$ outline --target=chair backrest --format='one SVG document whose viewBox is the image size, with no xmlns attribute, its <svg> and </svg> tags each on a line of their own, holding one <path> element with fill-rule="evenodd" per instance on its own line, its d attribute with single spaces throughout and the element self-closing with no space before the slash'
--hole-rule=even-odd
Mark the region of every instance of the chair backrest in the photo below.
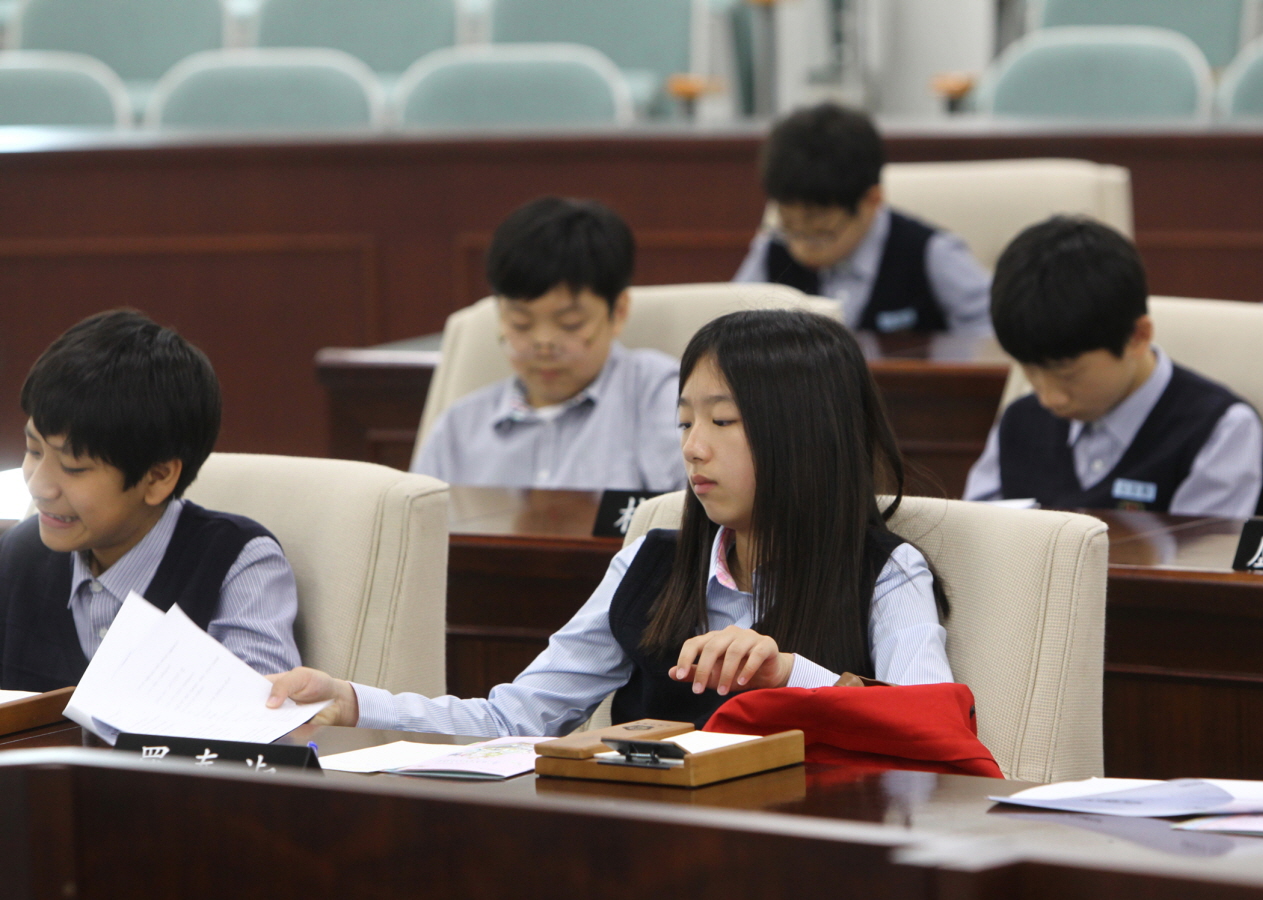
<svg viewBox="0 0 1263 900">
<path fill-rule="evenodd" d="M 1222 73 L 1216 95 L 1216 106 L 1218 114 L 1226 118 L 1257 118 L 1263 116 L 1263 38 L 1259 38 L 1243 48 L 1238 56 Z"/>
<path fill-rule="evenodd" d="M 953 608 L 946 622 L 948 655 L 956 681 L 967 684 L 975 696 L 979 736 L 1008 778 L 1042 782 L 1102 775 L 1103 771 L 1102 702 L 1108 542 L 1105 523 L 1085 515 L 1043 510 L 1019 510 L 936 498 L 906 497 L 889 525 L 896 534 L 915 544 L 932 564 Z M 678 528 L 685 494 L 677 491 L 648 501 L 639 506 L 625 539 L 627 544 L 652 528 Z"/>
<path fill-rule="evenodd" d="M 837 302 L 808 296 L 785 285 L 717 283 L 631 287 L 631 311 L 619 341 L 632 348 L 649 347 L 679 358 L 690 339 L 700 326 L 719 316 L 742 309 L 771 308 L 804 308 L 835 317 L 840 314 Z M 418 453 L 436 418 L 456 400 L 472 391 L 513 375 L 513 371 L 499 343 L 500 327 L 495 298 L 489 297 L 452 314 L 445 323 L 439 364 L 431 380 L 416 445 Z"/>
<path fill-rule="evenodd" d="M 327 459 L 215 453 L 207 461 L 186 496 L 205 507 L 245 515 L 263 524 L 277 537 L 296 574 L 299 600 L 298 645 L 304 663 L 345 678 L 395 691 L 415 691 L 435 696 L 444 693 L 447 532 L 447 486 L 438 480 L 368 463 Z"/>
<path fill-rule="evenodd" d="M 597 50 L 572 44 L 459 46 L 434 51 L 408 69 L 396 85 L 393 102 L 394 120 L 401 125 L 447 128 L 537 126 L 569 127 L 629 124 L 633 116 L 631 94 L 620 70 Z"/>
<path fill-rule="evenodd" d="M 890 204 L 961 236 L 982 265 L 990 269 L 1007 243 L 1023 229 L 1058 213 L 1085 215 L 1104 222 L 1130 237 L 1133 229 L 1130 173 L 1123 167 L 1070 159 L 1017 159 L 1007 160 L 887 164 L 883 169 L 883 189 Z"/>
<path fill-rule="evenodd" d="M 1041 26 L 1151 26 L 1175 30 L 1188 37 L 1198 45 L 1212 66 L 1223 67 L 1231 61 L 1241 47 L 1244 0 L 1092 0 L 1041 0 L 1042 6 L 1037 19 Z"/>
<path fill-rule="evenodd" d="M 367 3 L 362 0 L 266 0 L 259 12 L 258 45 L 268 47 L 323 47 L 337 49 L 357 57 L 379 73 L 401 73 L 425 54 L 437 49 L 454 45 L 456 41 L 456 5 L 454 0 L 373 0 Z"/>
<path fill-rule="evenodd" d="M 1149 312 L 1154 322 L 1155 341 L 1176 362 L 1228 387 L 1259 410 L 1263 410 L 1263 368 L 1258 361 L 1263 342 L 1263 304 L 1251 302 L 1154 296 L 1148 300 Z M 1015 363 L 1011 367 L 999 408 L 1000 412 L 1012 401 L 1030 392 L 1031 387 L 1020 366 Z"/>
<path fill-rule="evenodd" d="M 384 99 L 378 79 L 365 63 L 340 51 L 320 48 L 270 49 L 214 50 L 193 55 L 177 64 L 158 81 L 145 113 L 145 124 L 150 127 L 249 130 L 330 130 L 367 129 L 384 123 Z"/>
<path fill-rule="evenodd" d="M 81 54 L 46 51 L 0 51 L 0 125 L 33 126 L 130 127 L 132 120 L 131 104 L 124 84 L 115 73 L 98 60 Z"/>
<path fill-rule="evenodd" d="M 220 0 L 25 0 L 11 24 L 7 39 L 9 46 L 22 49 L 67 51 L 85 54 L 99 59 L 126 81 L 153 81 L 189 54 L 224 46 L 226 19 Z"/>
<path fill-rule="evenodd" d="M 595 48 L 612 60 L 634 83 L 639 107 L 649 105 L 669 76 L 691 70 L 691 38 L 693 0 L 516 0 L 493 0 L 490 38 L 497 43 L 571 42 Z"/>
<path fill-rule="evenodd" d="M 1008 117 L 1125 120 L 1168 119 L 1198 121 L 1210 115 L 1213 82 L 1209 65 L 1196 44 L 1180 33 L 1160 28 L 1102 26 L 1051 28 L 1031 32 L 1007 47 L 983 77 L 976 92 L 979 112 Z"/>
</svg>

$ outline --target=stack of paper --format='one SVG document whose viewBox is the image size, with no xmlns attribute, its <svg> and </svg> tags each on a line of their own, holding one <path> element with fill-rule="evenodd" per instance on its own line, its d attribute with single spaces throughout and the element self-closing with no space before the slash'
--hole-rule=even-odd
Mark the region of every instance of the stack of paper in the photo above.
<svg viewBox="0 0 1263 900">
<path fill-rule="evenodd" d="M 300 726 L 329 703 L 300 704 L 287 700 L 279 709 L 268 709 L 265 704 L 272 684 L 198 627 L 175 604 L 164 614 L 133 591 L 129 594 L 66 707 L 65 716 L 93 732 L 112 745 L 120 732 L 264 743 L 271 741 Z"/>
<path fill-rule="evenodd" d="M 321 764 L 323 770 L 367 773 L 372 772 L 390 772 L 398 774 L 486 780 L 500 780 L 533 771 L 535 766 L 535 743 L 549 739 L 541 737 L 506 737 L 468 745 L 428 744 L 403 741 L 322 757 Z"/>
<path fill-rule="evenodd" d="M 1165 817 L 1199 815 L 1238 815 L 1248 813 L 1263 813 L 1263 782 L 1222 779 L 1180 779 L 1169 781 L 1130 779 L 1093 778 L 1084 781 L 1056 783 L 1027 789 L 1007 797 L 993 796 L 988 798 L 1000 802 L 1060 811 L 1121 816 Z"/>
</svg>

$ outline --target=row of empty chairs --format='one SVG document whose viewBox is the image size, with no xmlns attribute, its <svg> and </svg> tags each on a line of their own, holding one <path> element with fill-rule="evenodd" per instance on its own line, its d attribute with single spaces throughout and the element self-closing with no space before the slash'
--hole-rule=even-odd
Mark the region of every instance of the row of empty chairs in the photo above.
<svg viewBox="0 0 1263 900">
<path fill-rule="evenodd" d="M 5 42 L 9 49 L 73 52 L 90 56 L 110 67 L 126 84 L 134 107 L 143 111 L 155 82 L 180 61 L 196 53 L 226 48 L 230 39 L 229 19 L 220 0 L 24 0 L 9 26 Z M 495 44 L 576 43 L 595 48 L 611 59 L 621 72 L 639 110 L 668 111 L 664 86 L 669 76 L 691 70 L 692 0 L 490 0 L 490 41 Z M 459 0 L 263 0 L 249 39 L 262 48 L 316 47 L 341 50 L 359 60 L 389 83 L 427 54 L 458 44 Z"/>
<path fill-rule="evenodd" d="M 1208 120 L 1214 112 L 1226 119 L 1263 117 L 1263 38 L 1244 47 L 1221 73 L 1218 82 L 1204 53 L 1192 39 L 1175 30 L 1146 26 L 1068 26 L 1037 29 L 1010 45 L 991 66 L 975 90 L 975 108 L 980 112 L 997 116 L 1036 118 L 1076 118 L 1106 120 L 1170 119 L 1191 121 Z"/>
<path fill-rule="evenodd" d="M 455 47 L 434 51 L 404 72 L 388 93 L 375 73 L 357 58 L 336 50 L 313 48 L 216 50 L 196 53 L 173 66 L 152 88 L 143 116 L 146 126 L 160 128 L 255 130 L 330 130 L 380 128 L 391 125 L 438 128 L 540 126 L 567 127 L 629 124 L 634 115 L 631 91 L 617 67 L 599 52 L 581 45 L 528 44 Z M 31 51 L 0 52 L 0 125 L 130 127 L 134 113 L 131 96 L 121 79 L 99 60 L 78 54 Z"/>
</svg>

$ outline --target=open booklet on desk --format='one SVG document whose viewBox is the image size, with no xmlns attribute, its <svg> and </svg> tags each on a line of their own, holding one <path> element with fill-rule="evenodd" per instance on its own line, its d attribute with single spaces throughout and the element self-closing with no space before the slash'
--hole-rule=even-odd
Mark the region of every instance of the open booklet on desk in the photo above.
<svg viewBox="0 0 1263 900">
<path fill-rule="evenodd" d="M 176 604 L 164 613 L 131 591 L 67 704 L 64 715 L 113 745 L 121 732 L 259 743 L 268 743 L 305 723 L 328 703 L 296 704 L 288 700 L 277 710 L 265 706 L 272 684 L 190 620 Z"/>
</svg>

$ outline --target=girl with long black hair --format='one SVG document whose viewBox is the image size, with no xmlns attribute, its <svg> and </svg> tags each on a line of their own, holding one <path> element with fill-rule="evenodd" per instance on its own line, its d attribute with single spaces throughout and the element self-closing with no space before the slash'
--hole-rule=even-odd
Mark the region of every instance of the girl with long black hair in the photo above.
<svg viewBox="0 0 1263 900">
<path fill-rule="evenodd" d="M 902 463 L 871 376 L 853 336 L 837 321 L 801 311 L 767 310 L 729 314 L 703 326 L 688 345 L 681 363 L 679 411 L 681 447 L 690 482 L 680 531 L 653 531 L 619 553 L 591 598 L 515 681 L 495 688 L 487 699 L 429 698 L 354 685 L 304 667 L 276 677 L 269 705 L 278 705 L 287 696 L 301 702 L 333 700 L 315 719 L 317 723 L 493 736 L 563 734 L 584 721 L 606 695 L 615 690 L 614 722 L 649 716 L 702 723 L 734 691 L 783 686 L 818 687 L 835 684 L 845 671 L 899 684 L 952 681 L 939 614 L 947 605 L 923 556 L 885 526 L 902 498 Z M 878 490 L 891 494 L 883 510 Z"/>
</svg>

